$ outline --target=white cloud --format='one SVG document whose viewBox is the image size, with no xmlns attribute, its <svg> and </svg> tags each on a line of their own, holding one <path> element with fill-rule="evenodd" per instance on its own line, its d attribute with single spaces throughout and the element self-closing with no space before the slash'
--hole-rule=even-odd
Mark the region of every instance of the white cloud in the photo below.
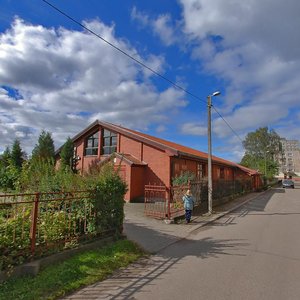
<svg viewBox="0 0 300 300">
<path fill-rule="evenodd" d="M 152 122 L 157 123 L 169 121 L 164 111 L 171 111 L 186 105 L 182 92 L 170 88 L 161 92 L 157 90 L 151 82 L 152 73 L 145 70 L 131 60 L 87 32 L 72 31 L 64 28 L 55 29 L 26 23 L 20 19 L 16 19 L 10 29 L 0 35 L 0 81 L 3 86 L 13 88 L 18 95 L 17 100 L 2 87 L 0 95 L 0 138 L 3 145 L 11 145 L 14 138 L 18 137 L 27 151 L 31 151 L 41 130 L 45 129 L 51 132 L 57 146 L 62 144 L 68 136 L 72 136 L 97 118 L 110 121 L 137 128 L 146 128 Z M 108 27 L 100 21 L 96 20 L 84 24 L 109 41 L 152 68 L 163 73 L 164 61 L 163 57 L 151 55 L 147 58 L 141 57 L 133 47 L 125 40 L 116 38 L 113 25 Z"/>
<path fill-rule="evenodd" d="M 279 104 L 270 105 L 268 104 L 259 104 L 255 105 L 244 106 L 234 111 L 232 115 L 225 116 L 226 121 L 231 125 L 232 129 L 236 132 L 243 132 L 254 125 L 258 128 L 259 127 L 267 126 L 269 121 L 269 124 L 272 124 L 277 121 L 284 118 L 288 115 L 288 109 Z M 224 122 L 221 118 L 217 118 L 213 123 L 213 131 L 219 135 L 225 137 L 233 133 L 228 126 L 224 126 Z"/>
<path fill-rule="evenodd" d="M 185 123 L 182 125 L 180 130 L 182 134 L 194 135 L 199 136 L 203 136 L 207 135 L 207 127 L 197 123 L 189 122 L 187 123 Z"/>
<path fill-rule="evenodd" d="M 149 17 L 146 13 L 138 11 L 136 7 L 133 7 L 131 14 L 131 18 L 136 21 L 143 27 L 150 27 L 155 35 L 159 37 L 162 42 L 167 46 L 177 43 L 180 40 L 179 33 L 181 37 L 179 30 L 179 24 L 173 24 L 170 14 L 161 14 L 155 18 Z"/>
<path fill-rule="evenodd" d="M 199 60 L 204 72 L 222 79 L 226 82 L 224 105 L 219 110 L 236 131 L 240 133 L 254 130 L 260 126 L 277 126 L 285 118 L 292 118 L 291 112 L 299 108 L 299 100 L 300 54 L 298 50 L 300 46 L 300 19 L 298 15 L 300 8 L 300 2 L 296 0 L 289 0 L 284 2 L 280 0 L 269 0 L 265 1 L 253 0 L 246 1 L 232 0 L 225 1 L 221 0 L 210 1 L 206 0 L 181 0 L 183 11 L 183 30 L 192 45 L 198 45 L 191 49 L 193 58 Z M 232 133 L 222 120 L 217 119 L 214 123 L 214 129 L 216 133 L 223 137 Z M 294 118 L 293 123 L 295 127 L 299 126 L 299 121 Z"/>
<path fill-rule="evenodd" d="M 166 131 L 167 127 L 164 125 L 160 125 L 156 128 L 156 132 L 159 133 L 161 133 L 165 131 Z"/>
</svg>

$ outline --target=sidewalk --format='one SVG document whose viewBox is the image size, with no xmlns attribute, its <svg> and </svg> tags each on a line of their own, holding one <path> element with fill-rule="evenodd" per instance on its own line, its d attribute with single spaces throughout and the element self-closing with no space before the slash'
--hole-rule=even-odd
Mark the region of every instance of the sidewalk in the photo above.
<svg viewBox="0 0 300 300">
<path fill-rule="evenodd" d="M 144 204 L 125 204 L 125 213 L 124 232 L 130 240 L 135 241 L 147 251 L 158 254 L 142 258 L 130 265 L 125 269 L 121 269 L 105 280 L 86 287 L 62 299 L 68 300 L 78 300 L 82 299 L 89 300 L 112 299 L 132 299 L 134 292 L 139 290 L 144 286 L 150 283 L 163 273 L 168 271 L 172 266 L 178 262 L 179 258 L 164 257 L 164 255 L 160 255 L 159 252 L 178 241 L 186 238 L 200 228 L 239 208 L 243 205 L 265 193 L 252 193 L 236 199 L 224 205 L 214 208 L 213 214 L 209 216 L 193 216 L 191 224 L 167 224 L 162 220 L 157 220 L 144 216 Z"/>
<path fill-rule="evenodd" d="M 193 216 L 191 223 L 187 225 L 182 223 L 176 224 L 168 224 L 163 220 L 159 220 L 148 217 L 144 215 L 144 204 L 138 203 L 125 203 L 125 212 L 124 233 L 127 235 L 128 239 L 135 241 L 137 243 L 147 251 L 151 253 L 156 253 L 179 240 L 187 237 L 194 231 L 218 219 L 236 209 L 255 198 L 264 193 L 263 191 L 259 193 L 251 193 L 238 198 L 223 205 L 213 208 L 213 215 L 207 215 Z"/>
</svg>

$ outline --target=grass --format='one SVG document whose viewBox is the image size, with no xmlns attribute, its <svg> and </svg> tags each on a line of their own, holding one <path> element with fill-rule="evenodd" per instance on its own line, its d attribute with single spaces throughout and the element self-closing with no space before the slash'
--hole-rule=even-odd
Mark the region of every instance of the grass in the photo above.
<svg viewBox="0 0 300 300">
<path fill-rule="evenodd" d="M 65 295 L 82 287 L 105 279 L 116 270 L 127 265 L 136 260 L 145 254 L 137 245 L 130 241 L 126 240 L 119 240 L 115 242 L 97 250 L 88 251 L 77 255 L 61 263 L 55 264 L 44 269 L 35 277 L 25 277 L 8 280 L 0 285 L 0 299 L 6 300 L 13 299 L 36 299 L 55 299 Z"/>
</svg>

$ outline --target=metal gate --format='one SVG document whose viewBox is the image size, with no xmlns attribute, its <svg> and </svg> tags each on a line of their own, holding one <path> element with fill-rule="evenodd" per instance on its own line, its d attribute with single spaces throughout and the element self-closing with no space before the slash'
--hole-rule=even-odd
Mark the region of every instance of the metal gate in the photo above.
<svg viewBox="0 0 300 300">
<path fill-rule="evenodd" d="M 157 218 L 168 218 L 168 207 L 169 199 L 168 195 L 169 195 L 167 188 L 165 185 L 145 185 L 145 206 L 144 211 L 145 215 L 150 216 Z"/>
<path fill-rule="evenodd" d="M 144 208 L 145 215 L 150 216 L 161 219 L 170 219 L 184 214 L 184 210 L 182 201 L 182 197 L 187 188 L 183 187 L 171 187 L 171 190 L 164 185 L 145 185 L 145 210 Z"/>
</svg>

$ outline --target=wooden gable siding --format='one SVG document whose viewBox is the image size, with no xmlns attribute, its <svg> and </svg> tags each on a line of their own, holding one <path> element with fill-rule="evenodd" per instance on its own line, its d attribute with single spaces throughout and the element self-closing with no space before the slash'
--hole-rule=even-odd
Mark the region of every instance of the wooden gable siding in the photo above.
<svg viewBox="0 0 300 300">
<path fill-rule="evenodd" d="M 184 172 L 189 171 L 193 173 L 198 177 L 199 176 L 204 178 L 208 176 L 208 165 L 207 161 L 200 160 L 193 160 L 185 158 L 179 157 L 181 158 L 173 157 L 172 159 L 171 174 L 172 178 L 178 176 L 179 176 Z M 233 168 L 228 166 L 216 164 L 213 161 L 212 168 L 212 174 L 213 180 L 221 179 L 228 180 L 233 180 L 234 178 L 234 173 L 236 168 Z M 198 169 L 198 165 L 201 165 L 199 171 Z M 224 177 L 222 178 L 221 176 L 223 172 Z M 201 169 L 201 174 L 199 174 Z"/>
</svg>

